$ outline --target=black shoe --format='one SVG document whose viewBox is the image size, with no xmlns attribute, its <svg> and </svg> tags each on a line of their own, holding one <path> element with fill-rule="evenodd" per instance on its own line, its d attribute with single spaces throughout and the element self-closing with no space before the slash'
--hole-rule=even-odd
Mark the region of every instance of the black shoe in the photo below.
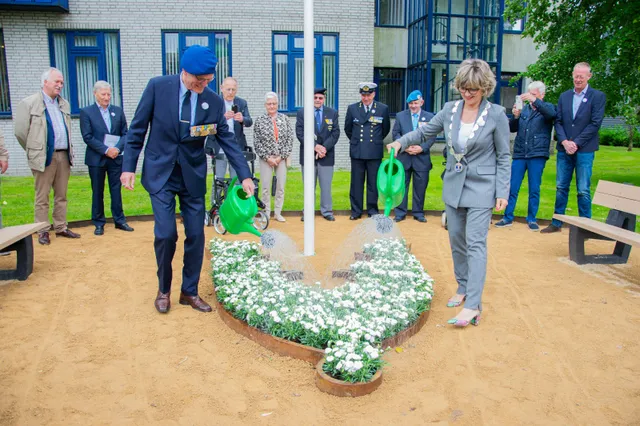
<svg viewBox="0 0 640 426">
<path fill-rule="evenodd" d="M 396 216 L 394 219 L 395 222 L 400 222 L 405 220 L 407 218 L 403 216 L 402 217 Z"/>
<path fill-rule="evenodd" d="M 132 232 L 135 230 L 126 223 L 121 223 L 123 224 L 117 224 L 116 223 L 115 228 L 118 229 L 128 232 Z"/>
<path fill-rule="evenodd" d="M 540 231 L 540 233 L 551 233 L 560 232 L 561 230 L 561 228 L 556 226 L 552 224 L 550 224 L 545 228 Z"/>
<path fill-rule="evenodd" d="M 361 215 L 358 215 L 352 214 L 349 219 L 352 220 L 357 220 L 361 218 Z"/>
<path fill-rule="evenodd" d="M 322 217 L 328 221 L 335 221 L 335 217 L 331 214 L 328 214 Z"/>
<path fill-rule="evenodd" d="M 304 222 L 304 215 L 303 215 L 300 220 L 303 222 Z"/>
<path fill-rule="evenodd" d="M 414 220 L 415 220 L 422 223 L 426 223 L 427 221 L 425 217 L 421 216 L 414 216 Z"/>
<path fill-rule="evenodd" d="M 99 236 L 104 235 L 104 226 L 96 226 L 95 230 L 94 231 L 94 235 L 95 235 Z"/>
</svg>

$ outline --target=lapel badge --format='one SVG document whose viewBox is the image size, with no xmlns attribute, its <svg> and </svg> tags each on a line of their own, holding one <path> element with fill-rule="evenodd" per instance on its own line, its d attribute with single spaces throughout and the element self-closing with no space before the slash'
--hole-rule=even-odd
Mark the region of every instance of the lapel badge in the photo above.
<svg viewBox="0 0 640 426">
<path fill-rule="evenodd" d="M 581 102 L 586 103 L 587 102 L 587 98 L 583 98 L 583 101 Z"/>
<path fill-rule="evenodd" d="M 372 114 L 375 113 L 375 109 L 372 109 L 371 112 Z"/>
<path fill-rule="evenodd" d="M 427 119 L 424 117 L 422 117 L 422 121 L 425 121 Z"/>
<path fill-rule="evenodd" d="M 204 110 L 208 110 L 209 108 L 209 104 L 207 102 L 203 102 L 201 105 L 202 109 Z"/>
<path fill-rule="evenodd" d="M 115 113 L 113 112 L 111 112 L 111 116 L 114 117 L 115 117 Z"/>
</svg>

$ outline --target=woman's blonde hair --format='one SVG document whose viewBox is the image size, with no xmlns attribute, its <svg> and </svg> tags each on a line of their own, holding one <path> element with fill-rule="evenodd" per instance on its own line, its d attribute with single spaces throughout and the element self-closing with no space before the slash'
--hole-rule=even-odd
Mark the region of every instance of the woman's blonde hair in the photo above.
<svg viewBox="0 0 640 426">
<path fill-rule="evenodd" d="M 462 62 L 458 70 L 454 82 L 454 86 L 460 92 L 463 88 L 468 89 L 482 89 L 484 97 L 490 97 L 494 92 L 496 85 L 496 78 L 488 63 L 480 59 L 467 59 Z"/>
</svg>

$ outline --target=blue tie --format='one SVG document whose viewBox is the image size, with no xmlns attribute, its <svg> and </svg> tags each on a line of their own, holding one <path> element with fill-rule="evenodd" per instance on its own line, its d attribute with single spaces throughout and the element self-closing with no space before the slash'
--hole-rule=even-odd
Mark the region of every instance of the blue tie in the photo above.
<svg viewBox="0 0 640 426">
<path fill-rule="evenodd" d="M 190 136 L 191 118 L 191 91 L 188 89 L 183 100 L 180 121 L 181 138 L 187 138 Z"/>
<path fill-rule="evenodd" d="M 320 131 L 321 127 L 321 114 L 320 109 L 316 109 L 315 112 L 315 117 L 316 125 L 318 132 Z"/>
<path fill-rule="evenodd" d="M 418 114 L 412 114 L 412 122 L 413 130 L 417 130 L 416 129 L 418 125 Z"/>
</svg>

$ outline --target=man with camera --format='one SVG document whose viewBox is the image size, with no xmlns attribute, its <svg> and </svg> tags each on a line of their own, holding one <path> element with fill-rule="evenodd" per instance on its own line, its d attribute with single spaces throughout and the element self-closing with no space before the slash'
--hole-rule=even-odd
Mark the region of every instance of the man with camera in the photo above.
<svg viewBox="0 0 640 426">
<path fill-rule="evenodd" d="M 253 122 L 248 109 L 247 102 L 243 99 L 236 96 L 238 88 L 238 83 L 236 78 L 230 76 L 224 79 L 220 87 L 220 92 L 224 100 L 226 111 L 224 115 L 230 131 L 235 135 L 236 142 L 242 151 L 246 150 L 247 144 L 244 132 L 244 127 L 251 127 Z M 228 164 L 227 159 L 216 159 L 216 177 L 222 178 L 226 175 Z M 214 138 L 209 138 L 213 155 L 224 154 L 224 152 L 217 143 Z M 236 176 L 235 170 L 229 166 L 229 171 L 231 178 Z"/>
</svg>

